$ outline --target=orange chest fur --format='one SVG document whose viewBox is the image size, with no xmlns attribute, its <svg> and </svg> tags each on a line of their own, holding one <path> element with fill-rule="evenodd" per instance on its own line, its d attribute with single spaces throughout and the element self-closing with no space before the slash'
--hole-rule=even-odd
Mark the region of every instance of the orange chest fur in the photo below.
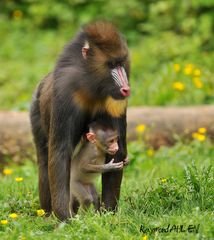
<svg viewBox="0 0 214 240">
<path fill-rule="evenodd" d="M 116 100 L 109 96 L 105 99 L 101 101 L 91 98 L 86 94 L 82 91 L 79 91 L 74 93 L 73 98 L 74 102 L 84 110 L 89 112 L 93 115 L 94 115 L 99 112 L 106 112 L 112 116 L 113 117 L 119 117 L 125 113 L 127 105 L 127 99 L 121 100 Z"/>
</svg>

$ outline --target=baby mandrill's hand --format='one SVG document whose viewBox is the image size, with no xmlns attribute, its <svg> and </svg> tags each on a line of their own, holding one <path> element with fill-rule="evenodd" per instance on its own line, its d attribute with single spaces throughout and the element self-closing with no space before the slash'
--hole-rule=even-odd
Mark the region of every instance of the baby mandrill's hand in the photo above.
<svg viewBox="0 0 214 240">
<path fill-rule="evenodd" d="M 114 164 L 114 159 L 112 159 L 109 163 L 105 164 L 105 169 L 106 173 L 108 171 L 117 171 L 122 169 L 124 164 L 123 161 L 115 163 Z"/>
</svg>

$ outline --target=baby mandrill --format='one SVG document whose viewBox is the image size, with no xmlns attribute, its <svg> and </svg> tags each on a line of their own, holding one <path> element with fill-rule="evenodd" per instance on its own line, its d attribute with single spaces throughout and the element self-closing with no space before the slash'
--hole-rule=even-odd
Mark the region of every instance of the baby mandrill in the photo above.
<svg viewBox="0 0 214 240">
<path fill-rule="evenodd" d="M 83 208 L 83 209 L 87 209 L 92 203 L 97 211 L 100 206 L 99 197 L 94 184 L 95 177 L 102 173 L 113 171 L 117 171 L 121 170 L 126 163 L 122 161 L 115 163 L 114 158 L 109 162 L 105 164 L 106 154 L 113 155 L 118 151 L 118 132 L 114 129 L 112 127 L 106 126 L 102 123 L 94 122 L 89 125 L 89 131 L 83 139 L 79 146 L 79 150 L 75 151 L 74 156 L 71 162 L 70 183 L 70 206 L 72 206 L 71 213 L 72 216 L 78 211 L 74 209 L 74 205 L 78 202 Z"/>
</svg>

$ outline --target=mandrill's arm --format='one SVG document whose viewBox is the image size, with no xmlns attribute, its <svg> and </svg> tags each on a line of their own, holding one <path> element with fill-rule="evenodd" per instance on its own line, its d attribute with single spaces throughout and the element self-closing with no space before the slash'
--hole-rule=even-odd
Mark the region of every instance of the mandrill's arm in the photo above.
<svg viewBox="0 0 214 240">
<path fill-rule="evenodd" d="M 118 171 L 122 169 L 123 167 L 123 161 L 116 163 L 114 163 L 114 159 L 112 159 L 109 163 L 103 164 L 96 164 L 86 163 L 86 162 L 82 164 L 81 168 L 83 172 L 90 173 L 102 173 L 114 171 Z"/>
</svg>

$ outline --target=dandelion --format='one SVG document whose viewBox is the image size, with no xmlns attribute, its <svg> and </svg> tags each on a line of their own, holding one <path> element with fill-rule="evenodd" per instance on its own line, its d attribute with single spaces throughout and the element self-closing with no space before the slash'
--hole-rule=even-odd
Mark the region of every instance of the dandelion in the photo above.
<svg viewBox="0 0 214 240">
<path fill-rule="evenodd" d="M 192 136 L 194 139 L 198 139 L 197 140 L 202 142 L 206 140 L 206 136 L 202 134 L 195 132 L 197 133 L 193 133 Z"/>
<path fill-rule="evenodd" d="M 143 240 L 148 240 L 148 236 L 146 235 L 144 235 L 142 239 Z"/>
<path fill-rule="evenodd" d="M 45 211 L 43 209 L 39 209 L 38 211 L 37 209 L 37 216 L 41 216 L 45 215 Z"/>
<path fill-rule="evenodd" d="M 136 127 L 136 131 L 139 133 L 143 133 L 145 131 L 146 127 L 144 124 L 141 124 Z"/>
<path fill-rule="evenodd" d="M 13 13 L 13 18 L 16 20 L 20 20 L 23 16 L 23 12 L 20 10 L 15 10 Z"/>
<path fill-rule="evenodd" d="M 22 182 L 23 180 L 23 178 L 22 177 L 19 177 L 15 178 L 15 181 L 18 182 Z"/>
<path fill-rule="evenodd" d="M 202 142 L 203 141 L 207 140 L 206 139 L 206 136 L 202 134 L 198 134 L 197 139 Z"/>
<path fill-rule="evenodd" d="M 161 181 L 162 183 L 166 183 L 167 181 L 167 179 L 166 178 L 162 178 Z"/>
<path fill-rule="evenodd" d="M 175 72 L 179 72 L 181 67 L 180 66 L 178 63 L 175 63 L 173 66 Z"/>
<path fill-rule="evenodd" d="M 193 70 L 193 65 L 191 64 L 187 64 L 184 69 L 184 73 L 185 75 L 189 75 L 192 74 Z"/>
<path fill-rule="evenodd" d="M 25 236 L 21 236 L 20 235 L 19 240 L 26 240 L 26 237 Z"/>
<path fill-rule="evenodd" d="M 8 220 L 1 220 L 0 223 L 3 225 L 7 225 L 8 224 Z"/>
<path fill-rule="evenodd" d="M 195 69 L 193 73 L 195 75 L 193 76 L 200 77 L 201 75 L 201 70 L 199 69 Z"/>
<path fill-rule="evenodd" d="M 198 129 L 198 133 L 199 133 L 203 134 L 207 132 L 207 129 L 203 127 L 202 127 Z"/>
<path fill-rule="evenodd" d="M 147 150 L 147 155 L 150 157 L 154 156 L 154 150 L 151 148 Z"/>
<path fill-rule="evenodd" d="M 195 132 L 193 134 L 192 132 L 192 137 L 195 139 L 197 139 L 198 134 L 199 133 Z"/>
<path fill-rule="evenodd" d="M 13 219 L 15 219 L 19 216 L 15 213 L 11 213 L 10 215 L 9 213 L 9 217 Z"/>
<path fill-rule="evenodd" d="M 11 175 L 13 171 L 10 169 L 4 169 L 3 172 L 4 175 Z"/>
<path fill-rule="evenodd" d="M 200 79 L 201 78 L 195 77 L 194 76 L 193 80 L 195 87 L 200 89 L 201 88 L 203 87 L 203 84 Z"/>
<path fill-rule="evenodd" d="M 178 91 L 183 91 L 185 89 L 185 85 L 183 83 L 179 82 L 174 82 L 172 87 L 174 87 L 172 88 Z"/>
<path fill-rule="evenodd" d="M 22 236 L 18 239 L 21 240 L 26 240 L 26 237 L 24 236 Z"/>
</svg>

